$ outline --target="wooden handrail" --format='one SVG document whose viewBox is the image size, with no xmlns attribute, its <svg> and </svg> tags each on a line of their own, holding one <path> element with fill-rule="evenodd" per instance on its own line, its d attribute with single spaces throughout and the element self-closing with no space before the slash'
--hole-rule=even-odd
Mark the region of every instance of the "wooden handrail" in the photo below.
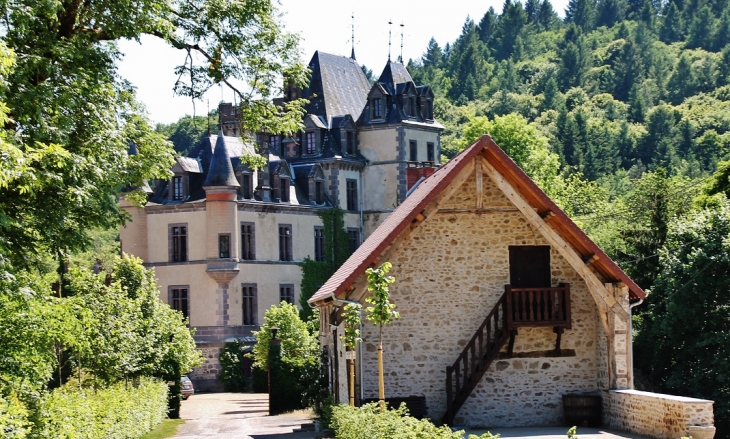
<svg viewBox="0 0 730 439">
<path fill-rule="evenodd" d="M 505 294 L 507 298 L 509 315 L 508 326 L 510 330 L 522 327 L 537 327 L 542 326 L 571 328 L 570 295 L 570 285 L 562 283 L 557 287 L 529 288 L 515 288 L 505 284 Z"/>
<path fill-rule="evenodd" d="M 552 326 L 556 328 L 571 328 L 571 320 L 570 285 L 561 283 L 558 287 L 534 288 L 513 288 L 509 285 L 505 285 L 505 292 L 500 298 L 466 345 L 454 363 L 446 368 L 446 383 L 447 411 L 442 419 L 444 423 L 451 424 L 455 416 L 490 365 L 497 357 L 500 351 L 510 337 L 515 335 L 518 327 Z M 510 341 L 510 352 L 512 347 L 513 337 Z"/>
</svg>

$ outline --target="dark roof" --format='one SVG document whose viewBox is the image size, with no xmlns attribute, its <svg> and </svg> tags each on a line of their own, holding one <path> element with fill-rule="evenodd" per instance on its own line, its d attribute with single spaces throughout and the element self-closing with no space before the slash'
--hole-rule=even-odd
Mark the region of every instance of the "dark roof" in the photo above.
<svg viewBox="0 0 730 439">
<path fill-rule="evenodd" d="M 230 158 L 231 156 L 228 150 L 227 142 L 224 140 L 224 136 L 219 135 L 215 143 L 215 147 L 206 178 L 202 186 L 220 186 L 239 187 L 239 184 L 235 176 Z M 240 155 L 240 152 L 236 155 Z"/>
<path fill-rule="evenodd" d="M 384 86 L 390 93 L 394 93 L 396 85 L 409 82 L 413 84 L 413 80 L 406 68 L 403 64 L 395 62 L 389 60 L 377 81 Z"/>
<path fill-rule="evenodd" d="M 203 172 L 202 164 L 200 159 L 188 157 L 177 157 L 176 161 L 180 166 L 182 170 L 186 172 L 201 173 Z"/>
<path fill-rule="evenodd" d="M 370 85 L 361 68 L 354 59 L 346 57 L 328 54 L 317 50 L 310 62 L 311 76 L 309 88 L 304 90 L 303 96 L 311 101 L 305 108 L 307 113 L 321 116 L 329 123 L 331 117 L 350 114 L 357 118 L 365 105 Z"/>
<path fill-rule="evenodd" d="M 628 286 L 632 300 L 644 299 L 646 295 L 641 288 L 637 285 L 577 226 L 567 216 L 493 141 L 489 136 L 485 135 L 422 182 L 406 199 L 371 235 L 307 302 L 311 304 L 336 296 L 343 296 L 347 290 L 380 256 L 397 237 L 409 227 L 416 218 L 453 180 L 472 160 L 480 155 L 491 164 L 501 175 L 538 213 L 544 214 L 550 211 L 556 215 L 550 222 L 550 226 L 583 258 L 588 258 L 594 255 L 599 257 L 591 266 L 607 280 L 624 282 Z"/>
</svg>

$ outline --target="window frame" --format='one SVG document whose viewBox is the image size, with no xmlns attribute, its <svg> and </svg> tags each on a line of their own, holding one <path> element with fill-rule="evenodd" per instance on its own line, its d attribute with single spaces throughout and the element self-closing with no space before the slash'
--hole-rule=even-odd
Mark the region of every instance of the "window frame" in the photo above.
<svg viewBox="0 0 730 439">
<path fill-rule="evenodd" d="M 306 141 L 305 150 L 307 155 L 312 155 L 317 153 L 317 136 L 315 131 L 306 131 L 305 136 Z"/>
<path fill-rule="evenodd" d="M 318 262 L 325 262 L 325 245 L 324 226 L 314 226 L 314 260 Z"/>
<path fill-rule="evenodd" d="M 430 162 L 434 162 L 435 164 L 435 146 L 434 142 L 427 142 L 427 161 Z"/>
<path fill-rule="evenodd" d="M 231 234 L 226 233 L 224 234 L 218 234 L 218 247 L 219 259 L 231 259 Z"/>
<path fill-rule="evenodd" d="M 294 260 L 293 255 L 293 233 L 291 224 L 279 224 L 279 260 L 281 261 L 290 262 Z M 288 230 L 288 233 L 284 233 L 284 232 Z"/>
<path fill-rule="evenodd" d="M 418 148 L 417 141 L 415 140 L 409 140 L 409 161 L 412 162 L 417 162 L 418 160 Z"/>
<path fill-rule="evenodd" d="M 279 196 L 280 202 L 290 202 L 290 187 L 291 183 L 290 178 L 286 177 L 279 177 Z"/>
<path fill-rule="evenodd" d="M 176 175 L 172 177 L 172 200 L 176 201 L 180 201 L 184 199 L 185 195 L 184 186 L 184 176 L 180 175 Z"/>
<path fill-rule="evenodd" d="M 243 199 L 254 199 L 253 192 L 253 173 L 243 172 L 241 175 L 241 180 L 240 185 L 241 191 L 241 195 Z"/>
<path fill-rule="evenodd" d="M 168 288 L 168 304 L 173 310 L 182 311 L 184 319 L 190 319 L 190 306 L 191 298 L 189 285 L 169 285 Z M 179 292 L 184 291 L 185 293 L 185 297 L 184 299 L 181 297 L 175 298 L 175 291 Z M 181 302 L 184 300 L 185 307 L 183 308 Z"/>
<path fill-rule="evenodd" d="M 372 105 L 371 119 L 383 119 L 382 98 L 383 97 L 375 97 L 371 99 Z"/>
<path fill-rule="evenodd" d="M 279 284 L 280 294 L 280 298 L 279 303 L 285 301 L 291 304 L 295 304 L 296 296 L 294 286 L 294 284 Z M 287 300 L 290 298 L 291 301 Z"/>
<path fill-rule="evenodd" d="M 315 190 L 315 203 L 319 205 L 324 204 L 324 181 L 319 180 L 315 180 L 314 182 Z"/>
<path fill-rule="evenodd" d="M 241 293 L 242 303 L 241 307 L 242 311 L 242 326 L 258 326 L 258 299 L 257 284 L 253 283 L 243 283 L 241 286 Z"/>
<path fill-rule="evenodd" d="M 355 133 L 352 131 L 347 130 L 349 131 L 346 131 L 346 154 L 349 155 L 356 155 L 355 148 Z"/>
<path fill-rule="evenodd" d="M 255 223 L 251 222 L 240 222 L 241 238 L 241 260 L 256 260 L 255 243 Z M 245 233 L 244 231 L 244 227 L 248 227 L 251 229 Z"/>
<path fill-rule="evenodd" d="M 350 250 L 350 254 L 354 253 L 359 247 L 361 243 L 360 238 L 360 229 L 356 228 L 347 228 L 348 240 L 348 245 Z"/>
<path fill-rule="evenodd" d="M 188 247 L 188 223 L 174 223 L 172 224 L 168 224 L 168 242 L 169 262 L 176 263 L 186 262 L 189 260 Z M 176 233 L 176 229 L 183 229 L 181 233 Z"/>
<path fill-rule="evenodd" d="M 346 207 L 348 211 L 358 211 L 358 183 L 357 179 L 346 179 Z"/>
</svg>

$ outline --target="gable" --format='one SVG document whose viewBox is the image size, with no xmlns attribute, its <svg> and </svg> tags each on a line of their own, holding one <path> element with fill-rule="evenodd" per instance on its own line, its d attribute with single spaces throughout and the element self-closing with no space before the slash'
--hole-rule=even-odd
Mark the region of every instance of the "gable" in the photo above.
<svg viewBox="0 0 730 439">
<path fill-rule="evenodd" d="M 541 234 L 559 246 L 559 250 L 599 293 L 605 293 L 605 288 L 597 276 L 601 276 L 605 281 L 622 282 L 628 286 L 632 300 L 645 299 L 645 293 L 552 202 L 535 184 L 492 140 L 489 136 L 485 135 L 420 184 L 408 198 L 393 212 L 308 302 L 312 304 L 345 295 L 367 268 L 377 264 L 382 254 L 406 232 L 441 207 L 438 202 L 442 202 L 454 209 L 472 209 L 476 213 L 489 207 L 493 197 L 496 204 L 491 208 L 502 209 L 517 209 L 537 226 Z M 603 294 L 595 297 L 597 302 L 620 313 L 615 300 Z M 474 178 L 475 194 L 457 194 L 459 187 L 470 178 Z M 505 202 L 503 196 L 521 204 L 511 207 Z M 498 190 L 491 189 L 488 184 L 489 179 L 493 180 Z M 593 261 L 591 269 L 583 266 L 585 260 Z M 465 207 L 471 202 L 471 207 Z"/>
</svg>

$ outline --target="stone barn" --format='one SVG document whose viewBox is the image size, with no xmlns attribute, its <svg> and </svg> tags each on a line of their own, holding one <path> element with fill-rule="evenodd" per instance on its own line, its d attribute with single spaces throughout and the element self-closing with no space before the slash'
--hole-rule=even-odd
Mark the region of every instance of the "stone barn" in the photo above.
<svg viewBox="0 0 730 439">
<path fill-rule="evenodd" d="M 434 421 L 476 427 L 561 425 L 566 422 L 562 395 L 584 393 L 601 396 L 604 425 L 645 435 L 666 438 L 688 435 L 690 426 L 713 427 L 712 402 L 633 391 L 630 309 L 645 300 L 645 293 L 558 208 L 488 136 L 484 136 L 411 190 L 407 198 L 308 302 L 320 310 L 320 339 L 329 359 L 330 381 L 338 402 L 348 401 L 348 378 L 345 359 L 353 355 L 346 353 L 340 337 L 344 332 L 340 313 L 346 302 L 363 302 L 367 296 L 366 269 L 390 260 L 396 283 L 391 286 L 391 297 L 402 317 L 384 329 L 384 363 L 386 399 L 408 398 L 425 403 L 426 415 Z M 359 402 L 378 397 L 376 348 L 378 340 L 377 328 L 365 322 L 362 329 L 364 340 L 356 354 L 356 396 Z"/>
</svg>

